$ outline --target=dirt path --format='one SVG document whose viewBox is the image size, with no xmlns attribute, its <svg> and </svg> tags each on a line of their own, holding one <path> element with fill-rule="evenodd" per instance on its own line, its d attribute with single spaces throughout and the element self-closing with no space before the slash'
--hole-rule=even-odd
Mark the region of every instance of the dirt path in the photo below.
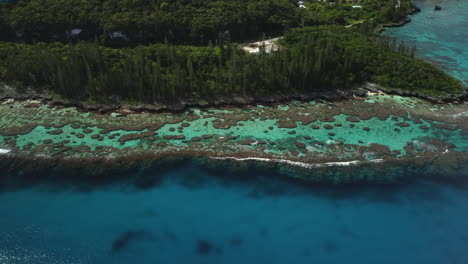
<svg viewBox="0 0 468 264">
<path fill-rule="evenodd" d="M 279 48 L 277 44 L 277 41 L 281 39 L 283 37 L 278 37 L 274 38 L 268 39 L 261 41 L 251 42 L 242 44 L 242 46 L 243 50 L 247 51 L 247 52 L 255 54 L 260 52 L 260 47 L 264 46 L 265 48 L 266 53 L 270 53 L 278 50 Z M 346 26 L 344 27 L 349 28 L 355 25 L 360 24 L 366 21 L 367 20 L 362 20 Z"/>
<path fill-rule="evenodd" d="M 367 20 L 360 20 L 362 21 L 358 21 L 344 27 L 349 28 L 355 25 L 360 24 L 366 21 Z"/>
</svg>

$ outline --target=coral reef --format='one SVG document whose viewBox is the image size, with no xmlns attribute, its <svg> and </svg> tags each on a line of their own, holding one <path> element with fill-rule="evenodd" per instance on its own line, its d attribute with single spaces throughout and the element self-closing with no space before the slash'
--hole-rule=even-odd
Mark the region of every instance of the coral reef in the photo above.
<svg viewBox="0 0 468 264">
<path fill-rule="evenodd" d="M 4 102 L 0 104 L 0 145 L 2 164 L 10 172 L 20 163 L 27 168 L 27 161 L 32 163 L 65 165 L 82 167 L 86 171 L 103 171 L 113 167 L 113 163 L 132 167 L 134 163 L 161 161 L 171 157 L 186 159 L 202 158 L 204 162 L 221 166 L 229 165 L 231 171 L 253 164 L 258 167 L 274 168 L 277 172 L 293 171 L 287 175 L 309 181 L 348 182 L 399 178 L 395 173 L 385 172 L 371 176 L 365 176 L 366 167 L 386 167 L 390 164 L 429 167 L 456 167 L 460 176 L 468 175 L 463 160 L 467 159 L 468 145 L 467 135 L 468 123 L 467 106 L 463 104 L 433 104 L 419 99 L 379 93 L 333 102 L 321 101 L 293 102 L 286 105 L 254 106 L 198 109 L 193 108 L 179 114 L 136 112 L 122 110 L 105 114 L 80 111 L 73 107 L 53 107 L 26 101 Z M 346 175 L 358 171 L 363 175 Z"/>
</svg>

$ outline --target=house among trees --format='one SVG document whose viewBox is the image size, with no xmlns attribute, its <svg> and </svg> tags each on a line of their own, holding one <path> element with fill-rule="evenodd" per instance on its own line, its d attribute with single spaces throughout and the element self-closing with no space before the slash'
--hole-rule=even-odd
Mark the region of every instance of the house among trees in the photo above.
<svg viewBox="0 0 468 264">
<path fill-rule="evenodd" d="M 304 2 L 302 1 L 298 1 L 297 4 L 299 8 L 304 8 L 305 10 L 306 7 Z"/>
<path fill-rule="evenodd" d="M 67 32 L 68 35 L 72 37 L 76 37 L 81 34 L 82 30 L 83 29 L 75 28 Z"/>
<path fill-rule="evenodd" d="M 128 41 L 129 39 L 127 35 L 121 31 L 114 31 L 110 33 L 109 36 L 112 39 L 120 39 Z"/>
</svg>

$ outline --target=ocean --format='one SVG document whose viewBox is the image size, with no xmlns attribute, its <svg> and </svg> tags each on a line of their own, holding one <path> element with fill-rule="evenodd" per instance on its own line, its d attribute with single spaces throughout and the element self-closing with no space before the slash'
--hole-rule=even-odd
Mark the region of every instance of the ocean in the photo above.
<svg viewBox="0 0 468 264">
<path fill-rule="evenodd" d="M 163 181 L 147 188 L 139 189 L 129 182 L 121 182 L 100 187 L 56 184 L 51 183 L 3 191 L 0 195 L 0 263 L 173 263 L 366 263 L 418 263 L 431 264 L 468 263 L 466 247 L 468 243 L 468 187 L 418 180 L 402 184 L 367 186 L 307 186 L 267 175 L 255 174 L 239 179 L 210 174 L 201 169 L 185 166 L 170 170 L 162 175 L 154 171 Z"/>
</svg>

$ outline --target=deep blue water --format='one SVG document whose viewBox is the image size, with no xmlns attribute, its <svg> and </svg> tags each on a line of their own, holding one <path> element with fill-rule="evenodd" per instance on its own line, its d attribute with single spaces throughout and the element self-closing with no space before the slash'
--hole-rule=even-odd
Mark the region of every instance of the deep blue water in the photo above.
<svg viewBox="0 0 468 264">
<path fill-rule="evenodd" d="M 468 188 L 425 181 L 417 181 L 396 186 L 340 187 L 314 187 L 273 179 L 268 175 L 241 181 L 224 179 L 190 167 L 182 167 L 165 173 L 163 183 L 148 189 L 136 189 L 130 184 L 122 183 L 80 191 L 76 188 L 45 185 L 12 191 L 5 191 L 0 194 L 0 264 L 20 263 L 208 263 L 414 263 L 435 264 L 468 263 Z"/>
<path fill-rule="evenodd" d="M 396 28 L 387 28 L 383 35 L 395 38 L 402 41 L 409 46 L 417 46 L 416 55 L 433 63 L 437 66 L 468 85 L 468 1 L 464 0 L 412 0 L 422 11 L 412 16 L 411 15 L 412 22 L 402 27 Z M 433 11 L 436 4 L 442 6 L 442 11 Z"/>
</svg>

